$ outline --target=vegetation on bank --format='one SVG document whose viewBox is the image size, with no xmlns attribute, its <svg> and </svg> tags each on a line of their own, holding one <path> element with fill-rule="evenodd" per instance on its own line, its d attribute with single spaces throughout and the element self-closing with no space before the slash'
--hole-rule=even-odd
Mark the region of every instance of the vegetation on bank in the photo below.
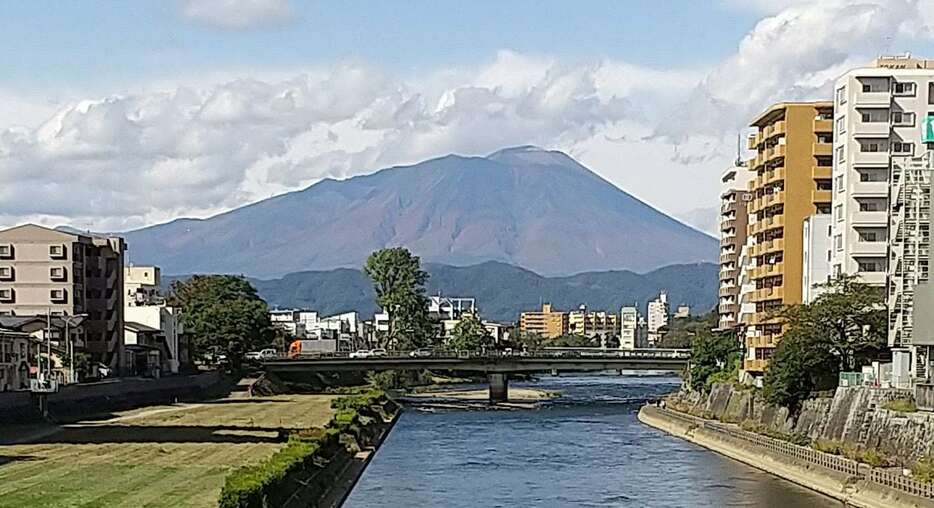
<svg viewBox="0 0 934 508">
<path fill-rule="evenodd" d="M 903 398 L 899 398 L 887 402 L 882 405 L 884 409 L 898 412 L 909 413 L 913 413 L 919 411 L 914 400 Z"/>
<path fill-rule="evenodd" d="M 384 393 L 376 390 L 353 395 L 343 396 L 330 401 L 335 414 L 326 428 L 308 429 L 291 434 L 285 447 L 266 460 L 258 464 L 239 468 L 228 475 L 219 499 L 219 508 L 258 508 L 272 505 L 270 499 L 282 503 L 296 488 L 292 482 L 301 483 L 306 495 L 323 496 L 336 471 L 324 468 L 329 463 L 342 458 L 346 459 L 359 450 L 359 442 L 368 440 L 367 427 L 376 418 L 385 417 L 382 407 L 387 401 Z"/>
</svg>

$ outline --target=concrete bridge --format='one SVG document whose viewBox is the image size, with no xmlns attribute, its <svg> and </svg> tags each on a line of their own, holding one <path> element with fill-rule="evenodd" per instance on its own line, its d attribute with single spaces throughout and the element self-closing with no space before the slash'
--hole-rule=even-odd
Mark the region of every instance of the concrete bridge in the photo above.
<svg viewBox="0 0 934 508">
<path fill-rule="evenodd" d="M 363 358 L 350 358 L 346 355 L 336 355 L 311 358 L 296 358 L 275 360 L 264 362 L 263 367 L 268 372 L 276 374 L 287 374 L 323 372 L 407 370 L 440 370 L 483 373 L 488 377 L 491 402 L 505 401 L 508 397 L 508 374 L 540 372 L 627 370 L 680 371 L 688 365 L 691 351 L 670 349 L 606 350 L 590 348 L 552 348 L 527 354 L 471 353 L 437 353 L 427 357 L 418 357 L 402 352 L 386 356 Z"/>
</svg>

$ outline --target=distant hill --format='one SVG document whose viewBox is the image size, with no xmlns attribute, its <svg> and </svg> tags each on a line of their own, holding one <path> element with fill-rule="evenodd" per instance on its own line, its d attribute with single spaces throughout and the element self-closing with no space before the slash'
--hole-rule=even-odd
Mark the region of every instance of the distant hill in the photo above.
<svg viewBox="0 0 934 508">
<path fill-rule="evenodd" d="M 300 191 L 277 196 L 206 219 L 184 219 L 125 233 L 134 263 L 160 265 L 165 273 L 239 273 L 254 277 L 279 277 L 292 272 L 360 267 L 372 251 L 389 246 L 406 246 L 427 262 L 464 266 L 489 261 L 508 263 L 551 276 L 597 270 L 631 270 L 642 272 L 673 264 L 716 260 L 717 240 L 664 214 L 613 185 L 563 153 L 519 146 L 484 157 L 448 156 L 409 166 L 395 167 L 341 181 L 326 179 Z"/>
<path fill-rule="evenodd" d="M 431 275 L 427 286 L 429 295 L 443 290 L 444 295 L 476 297 L 484 318 L 507 322 L 515 321 L 521 311 L 537 309 L 542 301 L 552 303 L 557 309 L 570 310 L 584 303 L 590 308 L 618 312 L 621 306 L 636 304 L 644 315 L 646 302 L 655 297 L 660 290 L 667 290 L 673 306 L 683 303 L 690 305 L 695 313 L 709 312 L 717 303 L 717 265 L 706 263 L 669 266 L 643 274 L 626 271 L 591 272 L 562 277 L 544 277 L 528 270 L 498 262 L 487 262 L 463 268 L 429 263 L 425 268 Z M 326 314 L 358 309 L 365 318 L 370 318 L 376 310 L 371 282 L 361 271 L 352 269 L 338 269 L 327 271 L 310 271 L 289 274 L 279 279 L 253 281 L 262 297 L 274 308 L 307 307 Z"/>
</svg>

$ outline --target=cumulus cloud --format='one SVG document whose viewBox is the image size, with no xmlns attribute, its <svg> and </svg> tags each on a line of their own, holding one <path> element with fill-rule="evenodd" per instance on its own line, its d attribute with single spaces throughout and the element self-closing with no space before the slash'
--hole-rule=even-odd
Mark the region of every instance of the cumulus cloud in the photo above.
<svg viewBox="0 0 934 508">
<path fill-rule="evenodd" d="M 346 63 L 287 76 L 228 80 L 73 102 L 58 108 L 40 124 L 0 129 L 0 222 L 7 224 L 28 220 L 105 230 L 122 230 L 184 216 L 203 217 L 327 178 L 341 178 L 450 153 L 486 154 L 508 145 L 533 144 L 567 151 L 610 181 L 667 212 L 679 213 L 706 229 L 705 210 L 717 201 L 719 172 L 735 158 L 736 135 L 749 118 L 776 100 L 830 98 L 830 82 L 846 68 L 863 64 L 875 56 L 876 44 L 894 32 L 927 36 L 921 2 L 905 0 L 845 2 L 830 0 L 791 6 L 760 21 L 738 46 L 736 53 L 712 69 L 653 69 L 613 60 L 572 61 L 505 51 L 477 67 L 453 67 L 404 78 L 363 63 Z"/>
<path fill-rule="evenodd" d="M 289 0 L 181 0 L 180 9 L 181 15 L 187 19 L 213 27 L 230 30 L 243 30 L 282 25 L 295 20 L 298 15 Z"/>
</svg>

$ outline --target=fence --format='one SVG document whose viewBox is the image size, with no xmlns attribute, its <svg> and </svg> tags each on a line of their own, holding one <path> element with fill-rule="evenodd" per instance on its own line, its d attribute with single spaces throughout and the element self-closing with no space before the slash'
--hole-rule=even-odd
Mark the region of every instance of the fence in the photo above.
<svg viewBox="0 0 934 508">
<path fill-rule="evenodd" d="M 802 461 L 865 480 L 912 495 L 934 499 L 934 484 L 924 483 L 888 470 L 869 467 L 851 459 L 819 451 L 809 447 L 797 445 L 781 440 L 712 422 L 708 420 L 665 408 L 660 410 L 667 416 L 716 433 L 722 440 L 742 445 L 750 445 L 758 447 Z M 869 474 L 864 473 L 867 469 Z"/>
</svg>

